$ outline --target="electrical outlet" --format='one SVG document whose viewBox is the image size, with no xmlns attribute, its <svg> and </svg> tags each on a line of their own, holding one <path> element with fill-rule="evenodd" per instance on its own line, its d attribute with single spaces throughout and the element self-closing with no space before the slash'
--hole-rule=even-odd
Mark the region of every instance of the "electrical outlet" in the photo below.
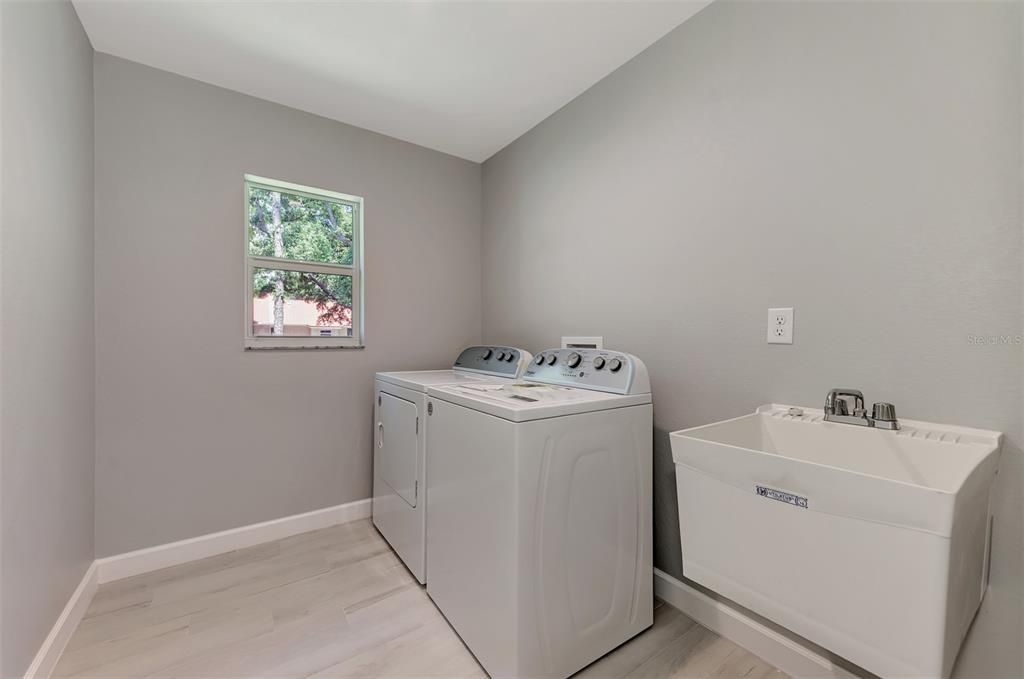
<svg viewBox="0 0 1024 679">
<path fill-rule="evenodd" d="M 788 308 L 770 308 L 769 311 L 766 338 L 767 343 L 780 344 L 793 344 L 794 324 L 794 309 L 790 307 Z"/>
</svg>

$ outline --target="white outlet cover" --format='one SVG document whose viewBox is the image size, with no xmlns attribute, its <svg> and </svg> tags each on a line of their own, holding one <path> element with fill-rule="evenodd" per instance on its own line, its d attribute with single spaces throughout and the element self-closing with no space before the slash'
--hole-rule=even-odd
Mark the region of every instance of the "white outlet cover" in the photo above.
<svg viewBox="0 0 1024 679">
<path fill-rule="evenodd" d="M 793 344 L 794 324 L 794 310 L 791 306 L 784 308 L 770 308 L 768 311 L 768 318 L 766 336 L 767 343 L 774 344 Z"/>
</svg>

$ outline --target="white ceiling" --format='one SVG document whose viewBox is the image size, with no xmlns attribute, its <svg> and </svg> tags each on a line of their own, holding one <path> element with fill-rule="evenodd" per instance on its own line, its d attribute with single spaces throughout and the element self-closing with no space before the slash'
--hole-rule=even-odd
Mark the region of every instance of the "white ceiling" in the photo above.
<svg viewBox="0 0 1024 679">
<path fill-rule="evenodd" d="M 708 4 L 711 0 L 552 1 L 288 2 L 147 0 L 74 0 L 75 7 L 96 50 L 355 125 L 475 161 L 485 160 Z"/>
</svg>

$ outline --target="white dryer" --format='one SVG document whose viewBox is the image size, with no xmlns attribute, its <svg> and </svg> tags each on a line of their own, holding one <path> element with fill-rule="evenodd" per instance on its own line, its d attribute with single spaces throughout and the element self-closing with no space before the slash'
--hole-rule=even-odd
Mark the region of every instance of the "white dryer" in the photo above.
<svg viewBox="0 0 1024 679">
<path fill-rule="evenodd" d="M 420 583 L 426 582 L 425 551 L 426 510 L 424 477 L 426 472 L 426 390 L 431 386 L 450 384 L 488 384 L 509 382 L 520 376 L 533 359 L 530 353 L 516 348 L 492 346 L 476 346 L 463 349 L 450 370 L 377 372 L 375 386 L 375 422 L 372 521 Z"/>
<path fill-rule="evenodd" d="M 652 449 L 652 404 L 646 367 L 633 355 L 604 350 L 556 349 L 540 353 L 525 371 L 522 382 L 428 387 L 428 475 L 427 558 L 431 566 L 427 592 L 492 678 L 563 678 L 571 675 L 653 624 Z"/>
</svg>

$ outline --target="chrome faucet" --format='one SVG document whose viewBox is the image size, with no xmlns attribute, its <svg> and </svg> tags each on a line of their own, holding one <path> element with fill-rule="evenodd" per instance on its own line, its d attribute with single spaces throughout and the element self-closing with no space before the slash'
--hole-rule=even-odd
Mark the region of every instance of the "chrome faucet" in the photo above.
<svg viewBox="0 0 1024 679">
<path fill-rule="evenodd" d="M 891 430 L 898 430 L 900 426 L 895 415 L 895 406 L 889 403 L 879 402 L 873 404 L 872 416 L 867 416 L 863 394 L 860 390 L 836 388 L 829 391 L 826 397 L 824 407 L 824 417 L 825 421 Z M 848 397 L 853 400 L 853 413 L 849 411 Z"/>
</svg>

